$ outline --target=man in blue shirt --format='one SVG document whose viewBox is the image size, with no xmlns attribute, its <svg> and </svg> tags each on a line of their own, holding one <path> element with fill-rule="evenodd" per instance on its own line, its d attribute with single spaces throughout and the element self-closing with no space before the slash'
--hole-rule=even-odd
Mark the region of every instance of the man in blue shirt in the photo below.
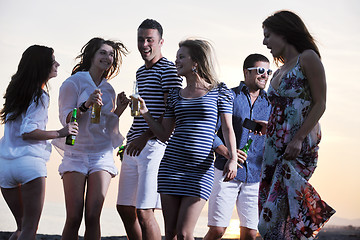
<svg viewBox="0 0 360 240">
<path fill-rule="evenodd" d="M 255 135 L 245 128 L 243 128 L 243 123 L 246 117 L 252 120 L 268 120 L 271 106 L 268 101 L 266 93 L 264 89 L 269 76 L 272 72 L 269 68 L 270 64 L 268 59 L 264 56 L 259 54 L 251 54 L 244 60 L 243 71 L 245 80 L 241 82 L 239 86 L 231 89 L 234 97 L 233 112 L 233 125 L 236 137 L 238 152 L 238 158 L 241 165 L 238 169 L 236 178 L 228 182 L 224 182 L 223 170 L 229 154 L 223 140 L 222 131 L 218 130 L 218 135 L 215 137 L 213 146 L 216 153 L 214 186 L 209 200 L 208 221 L 209 230 L 204 239 L 204 240 L 219 239 L 223 236 L 231 218 L 235 203 L 240 221 L 240 240 L 256 238 L 258 219 L 258 193 L 265 136 Z M 247 154 L 240 150 L 247 142 L 250 137 L 253 140 Z"/>
</svg>

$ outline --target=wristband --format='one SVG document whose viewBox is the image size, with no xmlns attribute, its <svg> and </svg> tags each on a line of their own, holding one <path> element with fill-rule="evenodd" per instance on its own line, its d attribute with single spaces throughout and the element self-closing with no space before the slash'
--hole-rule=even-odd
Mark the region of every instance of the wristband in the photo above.
<svg viewBox="0 0 360 240">
<path fill-rule="evenodd" d="M 80 105 L 79 110 L 82 112 L 86 112 L 89 108 L 85 106 L 86 101 L 84 102 Z"/>
</svg>

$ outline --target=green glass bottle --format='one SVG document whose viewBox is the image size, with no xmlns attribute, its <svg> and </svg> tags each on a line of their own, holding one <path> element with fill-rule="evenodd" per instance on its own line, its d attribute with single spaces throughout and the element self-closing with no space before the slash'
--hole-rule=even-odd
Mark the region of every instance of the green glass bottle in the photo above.
<svg viewBox="0 0 360 240">
<path fill-rule="evenodd" d="M 123 159 L 123 157 L 125 149 L 125 145 L 123 145 L 119 147 L 118 154 L 117 154 L 120 158 L 121 162 Z"/>
<path fill-rule="evenodd" d="M 240 149 L 242 151 L 246 153 L 247 154 L 251 144 L 253 140 L 251 138 L 249 139 L 248 140 L 244 147 Z M 247 161 L 246 161 L 242 164 L 245 165 L 246 165 Z M 239 161 L 238 164 L 241 164 Z"/>
<path fill-rule="evenodd" d="M 250 138 L 242 149 L 239 150 L 241 150 L 247 154 L 251 144 L 253 140 Z"/>
<path fill-rule="evenodd" d="M 71 134 L 67 136 L 66 139 L 65 143 L 68 145 L 73 145 L 75 144 L 75 140 L 76 136 Z M 72 116 L 70 122 L 76 122 L 77 120 L 77 108 L 74 108 L 73 113 L 72 111 Z"/>
</svg>

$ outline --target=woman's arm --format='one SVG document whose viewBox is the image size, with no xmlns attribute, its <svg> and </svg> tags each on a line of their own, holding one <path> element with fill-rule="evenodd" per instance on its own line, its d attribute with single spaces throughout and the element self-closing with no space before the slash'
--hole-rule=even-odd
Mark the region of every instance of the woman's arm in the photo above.
<svg viewBox="0 0 360 240">
<path fill-rule="evenodd" d="M 175 127 L 175 119 L 173 118 L 162 118 L 162 119 L 161 123 L 157 121 L 152 117 L 147 108 L 144 100 L 140 97 L 139 96 L 140 106 L 140 112 L 148 124 L 152 132 L 160 141 L 164 142 L 168 140 L 172 133 Z"/>
<path fill-rule="evenodd" d="M 127 98 L 125 93 L 123 92 L 122 92 L 117 95 L 116 104 L 117 106 L 114 112 L 119 118 L 129 104 L 130 100 Z"/>
<path fill-rule="evenodd" d="M 78 123 L 76 122 L 73 122 L 69 123 L 63 128 L 57 131 L 49 131 L 37 129 L 31 132 L 22 134 L 22 139 L 25 140 L 46 140 L 64 137 L 71 134 L 73 135 L 77 135 L 78 133 Z"/>
<path fill-rule="evenodd" d="M 103 105 L 101 96 L 102 94 L 100 89 L 96 89 L 89 97 L 84 104 L 86 108 L 90 108 L 90 106 L 91 106 L 95 103 L 99 104 L 101 106 Z M 72 111 L 70 111 L 67 116 L 66 119 L 66 123 L 69 123 L 71 119 L 72 115 Z M 77 106 L 78 111 L 77 112 L 77 117 L 78 119 L 81 118 L 82 114 L 81 110 L 78 108 L 81 106 Z"/>
<path fill-rule="evenodd" d="M 300 60 L 300 64 L 303 71 L 307 78 L 309 84 L 312 97 L 312 101 L 311 108 L 308 115 L 300 128 L 296 133 L 293 138 L 287 146 L 284 155 L 284 159 L 293 159 L 297 157 L 301 150 L 303 140 L 311 131 L 317 124 L 324 112 L 326 107 L 326 80 L 324 68 L 320 59 L 316 53 L 312 50 L 307 50 L 302 53 Z"/>
<path fill-rule="evenodd" d="M 228 181 L 233 179 L 236 177 L 237 171 L 237 158 L 236 141 L 235 134 L 232 125 L 232 115 L 227 113 L 222 113 L 220 114 L 222 126 L 222 130 L 224 138 L 225 144 L 229 152 L 229 159 L 226 163 L 225 167 L 224 168 L 224 175 L 226 174 L 224 181 Z"/>
</svg>

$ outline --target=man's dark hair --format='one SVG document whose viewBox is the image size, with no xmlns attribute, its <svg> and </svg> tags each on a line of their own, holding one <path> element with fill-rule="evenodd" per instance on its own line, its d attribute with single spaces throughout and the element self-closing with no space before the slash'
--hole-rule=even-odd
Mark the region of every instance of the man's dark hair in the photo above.
<svg viewBox="0 0 360 240">
<path fill-rule="evenodd" d="M 163 29 L 160 23 L 155 20 L 151 19 L 147 19 L 143 21 L 138 28 L 138 29 L 142 28 L 140 29 L 157 29 L 159 33 L 161 38 L 162 38 L 163 33 Z"/>
<path fill-rule="evenodd" d="M 268 58 L 263 55 L 259 54 L 251 54 L 244 60 L 243 69 L 244 70 L 246 69 L 254 66 L 256 62 L 260 61 L 262 62 L 266 62 L 270 63 L 269 62 Z"/>
</svg>

